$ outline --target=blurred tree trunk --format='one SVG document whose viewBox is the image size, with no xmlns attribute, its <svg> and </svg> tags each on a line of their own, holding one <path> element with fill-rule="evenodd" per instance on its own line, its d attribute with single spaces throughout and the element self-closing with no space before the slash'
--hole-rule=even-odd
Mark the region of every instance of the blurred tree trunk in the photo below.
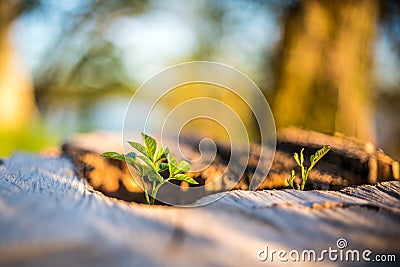
<svg viewBox="0 0 400 267">
<path fill-rule="evenodd" d="M 9 32 L 11 29 L 13 20 L 19 14 L 18 2 L 14 1 L 1 1 L 0 16 L 0 123 L 0 131 L 17 131 L 23 129 L 36 113 L 32 80 L 29 74 L 22 63 L 9 39 Z"/>
<path fill-rule="evenodd" d="M 374 120 L 371 99 L 372 83 L 371 78 L 372 56 L 372 46 L 374 39 L 378 14 L 378 2 L 373 0 L 339 1 L 310 0 L 297 2 L 295 6 L 291 7 L 284 21 L 284 36 L 276 71 L 275 89 L 273 99 L 272 107 L 278 128 L 293 125 L 315 130 L 329 132 L 339 132 L 365 140 L 374 141 L 375 137 Z"/>
</svg>

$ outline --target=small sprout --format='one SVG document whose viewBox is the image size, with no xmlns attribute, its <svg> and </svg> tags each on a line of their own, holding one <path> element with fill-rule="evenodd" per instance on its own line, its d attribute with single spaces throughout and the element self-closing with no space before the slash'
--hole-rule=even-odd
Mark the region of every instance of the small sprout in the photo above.
<svg viewBox="0 0 400 267">
<path fill-rule="evenodd" d="M 136 142 L 127 142 L 141 154 L 130 152 L 125 155 L 114 152 L 107 152 L 102 154 L 102 156 L 123 161 L 131 165 L 138 173 L 140 177 L 145 195 L 146 201 L 149 205 L 154 205 L 158 190 L 164 184 L 171 180 L 178 180 L 193 184 L 199 184 L 192 177 L 188 176 L 184 173 L 190 170 L 190 164 L 185 161 L 178 161 L 169 151 L 168 147 L 159 147 L 158 150 L 156 140 L 142 132 L 142 138 L 144 142 L 144 145 Z M 145 177 L 152 184 L 151 189 L 151 194 L 150 194 L 145 182 Z M 163 178 L 160 173 L 167 170 L 169 171 L 169 178 Z M 168 163 L 165 162 L 166 159 Z"/>
<path fill-rule="evenodd" d="M 294 188 L 303 190 L 306 182 L 308 178 L 309 173 L 311 170 L 321 158 L 327 154 L 331 148 L 329 145 L 325 145 L 313 155 L 311 155 L 310 160 L 310 165 L 308 168 L 304 166 L 304 157 L 303 153 L 304 149 L 303 147 L 299 154 L 295 152 L 293 156 L 297 164 L 301 169 L 301 172 L 302 182 L 300 186 L 298 184 L 294 184 L 295 172 L 293 169 L 291 172 L 291 177 L 287 179 L 287 183 L 288 183 L 290 188 Z"/>
</svg>

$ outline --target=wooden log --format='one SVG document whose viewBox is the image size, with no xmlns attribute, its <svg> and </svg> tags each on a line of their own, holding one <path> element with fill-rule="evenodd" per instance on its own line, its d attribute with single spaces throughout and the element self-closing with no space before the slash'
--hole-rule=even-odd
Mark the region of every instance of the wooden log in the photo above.
<svg viewBox="0 0 400 267">
<path fill-rule="evenodd" d="M 352 176 L 358 176 L 365 184 L 365 177 L 368 183 L 373 184 L 381 181 L 394 180 L 399 180 L 399 173 L 398 162 L 386 154 L 379 148 L 369 142 L 364 142 L 355 138 L 348 137 L 338 133 L 333 136 L 317 132 L 293 128 L 288 128 L 278 131 L 278 146 L 280 150 L 290 151 L 294 148 L 300 150 L 302 146 L 316 150 L 324 145 L 330 145 L 333 149 L 323 158 L 323 162 L 336 166 L 336 171 L 341 172 L 350 172 Z M 312 152 L 305 153 L 307 159 Z"/>
<path fill-rule="evenodd" d="M 306 185 L 306 190 L 316 189 L 331 190 L 338 190 L 347 186 L 376 183 L 390 180 L 399 179 L 399 167 L 398 163 L 372 144 L 359 141 L 359 140 L 341 135 L 332 136 L 320 133 L 293 128 L 278 130 L 276 151 L 271 170 L 258 189 L 286 188 L 287 184 L 286 180 L 289 176 L 292 169 L 297 171 L 297 182 L 300 183 L 299 171 L 293 158 L 293 153 L 305 148 L 305 160 L 307 166 L 309 157 L 324 145 L 330 145 L 332 149 L 316 166 L 310 173 L 309 179 Z M 78 175 L 86 178 L 95 189 L 100 191 L 107 195 L 128 201 L 145 202 L 141 189 L 133 180 L 125 164 L 115 160 L 101 158 L 100 154 L 106 151 L 113 151 L 122 152 L 122 139 L 120 135 L 115 133 L 98 132 L 74 136 L 63 145 L 63 151 L 65 156 L 72 158 Z M 240 189 L 247 190 L 259 160 L 260 146 L 256 144 L 250 144 L 250 157 L 242 160 L 248 163 L 244 173 L 240 178 L 238 183 L 234 182 L 238 175 L 234 172 L 224 173 L 228 164 L 231 151 L 229 145 L 217 143 L 217 154 L 212 164 L 205 170 L 188 174 L 197 180 L 200 185 L 205 185 L 205 195 L 233 189 Z M 196 159 L 200 156 L 198 148 L 201 137 L 182 137 L 180 147 L 189 155 Z M 189 194 L 183 201 L 189 202 L 193 200 Z M 163 138 L 164 143 L 173 142 L 167 138 Z M 140 140 L 139 134 L 136 140 Z"/>
<path fill-rule="evenodd" d="M 179 266 L 282 266 L 276 254 L 271 262 L 270 256 L 264 263 L 258 260 L 259 252 L 267 246 L 269 250 L 315 250 L 318 258 L 322 250 L 331 248 L 339 250 L 336 243 L 339 238 L 346 239 L 348 246 L 341 251 L 370 249 L 372 253 L 371 258 L 378 254 L 394 254 L 398 262 L 391 262 L 392 266 L 397 266 L 400 256 L 399 242 L 400 238 L 400 185 L 398 181 L 385 182 L 375 185 L 366 185 L 346 188 L 340 191 L 305 191 L 283 190 L 245 191 L 239 190 L 211 195 L 198 201 L 198 205 L 216 200 L 210 204 L 194 208 L 181 208 L 162 206 L 150 206 L 116 200 L 93 190 L 86 180 L 76 176 L 72 162 L 68 158 L 48 157 L 26 154 L 15 154 L 0 163 L 0 266 Z M 326 256 L 324 262 L 303 261 L 299 264 L 310 266 L 330 265 L 341 266 L 348 264 L 342 260 L 331 261 Z M 361 259 L 360 264 L 365 266 L 365 262 Z"/>
</svg>

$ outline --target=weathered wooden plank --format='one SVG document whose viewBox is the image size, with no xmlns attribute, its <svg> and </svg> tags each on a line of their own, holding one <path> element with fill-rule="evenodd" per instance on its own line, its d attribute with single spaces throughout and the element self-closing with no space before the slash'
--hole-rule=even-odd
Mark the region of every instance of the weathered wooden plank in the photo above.
<svg viewBox="0 0 400 267">
<path fill-rule="evenodd" d="M 400 261 L 400 249 L 398 245 L 400 216 L 399 182 L 395 181 L 344 189 L 340 192 L 324 191 L 309 191 L 303 192 L 290 190 L 244 191 L 233 191 L 210 196 L 200 202 L 215 198 L 220 198 L 211 204 L 196 208 L 180 208 L 161 206 L 151 207 L 144 205 L 120 201 L 107 197 L 92 189 L 88 183 L 75 175 L 72 163 L 67 158 L 54 158 L 23 154 L 15 154 L 0 164 L 0 266 L 249 266 L 282 265 L 276 258 L 274 262 L 259 262 L 256 254 L 267 245 L 273 250 L 312 249 L 320 251 L 329 247 L 336 249 L 336 239 L 343 238 L 347 239 L 349 249 L 369 249 L 375 253 L 395 254 Z M 329 266 L 344 266 L 345 262 L 325 261 Z M 322 262 L 307 262 L 306 265 L 320 265 Z"/>
</svg>

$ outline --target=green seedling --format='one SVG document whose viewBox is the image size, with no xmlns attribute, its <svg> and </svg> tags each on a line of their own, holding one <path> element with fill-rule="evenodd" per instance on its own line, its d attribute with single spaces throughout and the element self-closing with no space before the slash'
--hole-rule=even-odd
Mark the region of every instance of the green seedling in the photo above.
<svg viewBox="0 0 400 267">
<path fill-rule="evenodd" d="M 287 181 L 289 185 L 289 187 L 294 189 L 296 185 L 296 188 L 299 189 L 304 190 L 304 187 L 306 182 L 308 178 L 309 173 L 311 170 L 321 158 L 327 154 L 331 148 L 329 145 L 325 145 L 313 155 L 311 155 L 310 160 L 310 165 L 308 168 L 304 166 L 304 158 L 303 154 L 304 148 L 300 151 L 300 155 L 296 153 L 295 152 L 293 156 L 297 164 L 301 169 L 301 174 L 302 182 L 300 186 L 297 184 L 294 184 L 295 173 L 295 169 L 291 171 L 291 177 L 287 179 Z"/>
<path fill-rule="evenodd" d="M 160 187 L 171 180 L 176 180 L 185 181 L 191 184 L 199 184 L 193 178 L 186 175 L 185 172 L 189 171 L 191 166 L 188 162 L 184 161 L 179 162 L 169 151 L 168 147 L 159 147 L 157 150 L 157 144 L 155 139 L 143 133 L 142 134 L 142 138 L 144 142 L 144 145 L 136 142 L 128 142 L 133 148 L 139 152 L 139 154 L 132 152 L 125 154 L 121 154 L 114 152 L 107 152 L 102 154 L 102 156 L 123 161 L 132 166 L 136 170 L 140 177 L 146 200 L 149 205 L 154 205 L 157 194 Z M 168 176 L 166 179 L 159 173 L 168 170 Z M 145 177 L 150 182 L 151 195 L 145 181 Z"/>
</svg>

